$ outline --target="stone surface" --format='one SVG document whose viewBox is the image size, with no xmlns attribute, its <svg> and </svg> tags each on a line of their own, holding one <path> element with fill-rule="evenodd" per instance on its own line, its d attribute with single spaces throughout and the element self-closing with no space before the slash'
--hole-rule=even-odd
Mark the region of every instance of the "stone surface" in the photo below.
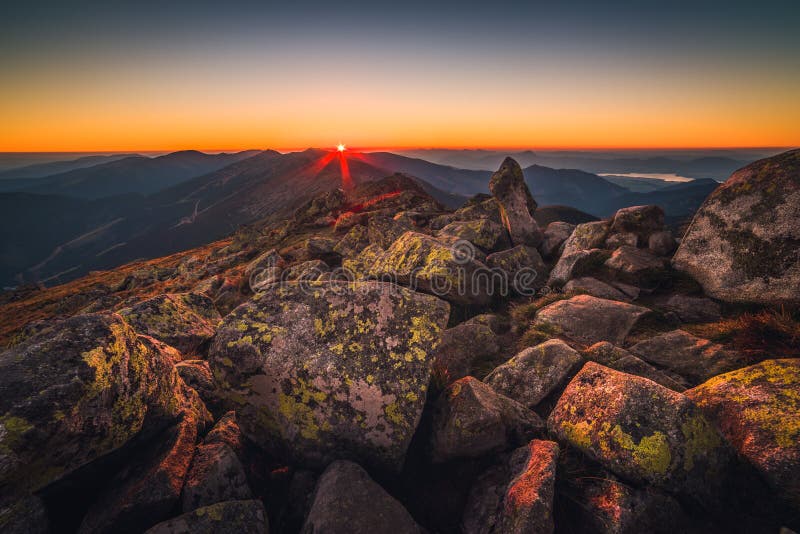
<svg viewBox="0 0 800 534">
<path fill-rule="evenodd" d="M 156 525 L 146 531 L 146 534 L 265 534 L 269 533 L 267 515 L 263 505 L 260 500 L 247 500 L 223 502 L 197 509 Z"/>
<path fill-rule="evenodd" d="M 677 244 L 670 231 L 666 230 L 655 232 L 650 235 L 648 241 L 648 249 L 653 253 L 660 256 L 667 256 L 673 253 Z"/>
<path fill-rule="evenodd" d="M 465 377 L 448 386 L 438 399 L 434 408 L 431 453 L 433 462 L 441 462 L 462 458 L 474 458 L 501 451 L 517 446 L 540 434 L 543 429 L 543 423 L 537 415 L 519 403 L 495 392 L 487 385 L 472 377 Z"/>
<path fill-rule="evenodd" d="M 497 392 L 510 398 L 530 408 L 534 407 L 557 388 L 564 385 L 570 377 L 583 363 L 581 355 L 562 341 L 554 339 L 525 349 L 502 365 L 493 370 L 483 381 Z"/>
<path fill-rule="evenodd" d="M 636 483 L 647 483 L 672 491 L 684 493 L 701 501 L 712 498 L 724 482 L 721 474 L 730 464 L 731 454 L 722 437 L 688 398 L 646 379 L 619 372 L 589 361 L 572 380 L 548 419 L 548 427 L 557 437 L 592 458 L 611 471 Z"/>
<path fill-rule="evenodd" d="M 595 221 L 577 225 L 564 244 L 563 257 L 578 252 L 593 249 L 603 248 L 609 231 L 610 225 L 609 221 Z"/>
<path fill-rule="evenodd" d="M 796 359 L 765 360 L 755 365 L 717 376 L 686 393 L 716 426 L 742 457 L 752 464 L 776 491 L 777 495 L 787 500 L 796 510 L 800 510 L 800 360 Z"/>
<path fill-rule="evenodd" d="M 243 466 L 232 448 L 224 443 L 204 443 L 198 446 L 196 450 L 185 480 L 182 495 L 182 511 L 187 512 L 215 503 L 232 500 L 245 500 L 252 497 Z"/>
<path fill-rule="evenodd" d="M 545 285 L 548 279 L 548 269 L 536 248 L 519 245 L 513 248 L 491 254 L 486 259 L 487 266 L 500 271 L 508 282 L 508 287 L 521 295 L 532 295 L 539 289 Z"/>
<path fill-rule="evenodd" d="M 120 314 L 137 332 L 151 336 L 174 347 L 184 354 L 190 354 L 213 336 L 220 317 L 211 299 L 204 295 L 193 293 L 184 294 L 164 294 L 143 301 L 131 307 L 120 310 Z"/>
<path fill-rule="evenodd" d="M 686 388 L 684 380 L 679 377 L 675 377 L 661 371 L 624 349 L 607 342 L 599 342 L 585 349 L 582 354 L 587 359 L 619 371 L 651 380 L 674 391 L 683 392 Z"/>
<path fill-rule="evenodd" d="M 542 256 L 546 258 L 554 258 L 558 256 L 563 245 L 573 232 L 575 228 L 575 224 L 559 221 L 548 224 L 543 233 L 543 240 L 539 247 Z"/>
<path fill-rule="evenodd" d="M 441 335 L 441 340 L 436 350 L 434 366 L 435 372 L 439 374 L 445 385 L 471 374 L 473 370 L 473 362 L 496 356 L 499 352 L 498 337 L 488 325 L 475 323 L 471 324 L 463 323 L 443 331 Z"/>
<path fill-rule="evenodd" d="M 595 278 L 589 277 L 582 277 L 573 279 L 566 283 L 563 289 L 566 293 L 574 292 L 577 293 L 583 293 L 600 298 L 621 301 L 630 301 L 630 297 L 618 289 L 610 285 Z"/>
<path fill-rule="evenodd" d="M 507 464 L 494 467 L 481 476 L 473 487 L 464 513 L 462 533 L 467 534 L 513 534 L 525 532 L 550 533 L 554 531 L 553 504 L 555 489 L 556 466 L 559 450 L 558 445 L 551 441 L 534 440 L 514 451 Z"/>
<path fill-rule="evenodd" d="M 561 335 L 577 342 L 589 345 L 602 341 L 608 341 L 616 345 L 621 345 L 638 320 L 649 313 L 649 309 L 631 304 L 599 298 L 588 295 L 578 295 L 566 300 L 561 300 L 544 307 L 538 311 L 534 320 L 534 327 Z"/>
<path fill-rule="evenodd" d="M 621 246 L 626 246 L 637 247 L 639 242 L 639 237 L 636 233 L 630 232 L 625 232 L 623 233 L 612 233 L 605 239 L 605 248 L 612 250 L 614 250 Z"/>
<path fill-rule="evenodd" d="M 618 274 L 623 280 L 627 280 L 636 283 L 647 283 L 658 278 L 665 269 L 665 260 L 654 255 L 646 250 L 628 246 L 621 246 L 614 251 L 609 259 L 605 262 L 605 266 Z"/>
<path fill-rule="evenodd" d="M 508 156 L 502 163 L 498 171 L 493 174 L 489 183 L 490 191 L 499 204 L 501 219 L 510 236 L 512 244 L 536 247 L 542 242 L 543 235 L 532 215 L 537 205 L 525 183 L 522 170 L 518 163 Z"/>
<path fill-rule="evenodd" d="M 351 228 L 334 247 L 333 251 L 343 257 L 353 258 L 362 250 L 370 244 L 368 232 L 366 227 L 362 225 L 356 225 Z"/>
<path fill-rule="evenodd" d="M 617 211 L 613 219 L 611 227 L 611 231 L 615 233 L 634 233 L 645 243 L 647 243 L 650 235 L 654 232 L 662 230 L 664 226 L 664 210 L 658 206 L 652 205 L 642 205 L 623 208 Z"/>
<path fill-rule="evenodd" d="M 372 276 L 378 279 L 389 279 L 425 292 L 434 294 L 456 304 L 475 304 L 480 305 L 488 303 L 493 292 L 494 280 L 489 276 L 488 269 L 483 263 L 470 258 L 471 250 L 465 248 L 466 257 L 457 256 L 461 250 L 457 245 L 451 246 L 424 234 L 413 232 L 407 232 L 392 244 L 388 250 L 377 258 L 370 271 Z M 486 272 L 486 276 L 475 276 L 479 272 Z"/>
<path fill-rule="evenodd" d="M 196 391 L 202 400 L 211 411 L 216 411 L 220 404 L 220 400 L 217 395 L 216 388 L 211 370 L 207 361 L 203 360 L 184 360 L 175 364 L 175 368 L 183 381 L 187 385 Z"/>
<path fill-rule="evenodd" d="M 330 464 L 319 479 L 312 505 L 301 532 L 305 534 L 371 534 L 376 533 L 421 534 L 421 529 L 401 504 L 370 478 L 366 471 L 352 462 L 339 460 Z"/>
<path fill-rule="evenodd" d="M 384 249 L 388 248 L 391 244 L 406 232 L 414 229 L 413 226 L 394 219 L 387 215 L 377 215 L 370 218 L 367 225 L 368 233 L 370 244 L 377 245 Z"/>
<path fill-rule="evenodd" d="M 593 271 L 602 266 L 609 256 L 607 251 L 600 249 L 591 249 L 587 250 L 581 250 L 568 253 L 566 251 L 561 256 L 556 264 L 552 269 L 547 283 L 551 286 L 556 287 L 561 287 L 573 278 L 582 276 Z"/>
<path fill-rule="evenodd" d="M 440 230 L 438 235 L 448 235 L 460 239 L 466 240 L 486 251 L 492 251 L 499 250 L 509 247 L 509 241 L 508 235 L 504 227 L 500 224 L 487 219 L 478 219 L 469 221 L 456 221 L 449 224 Z"/>
<path fill-rule="evenodd" d="M 298 263 L 288 267 L 283 272 L 281 278 L 288 281 L 297 280 L 316 280 L 322 274 L 330 271 L 329 266 L 323 261 L 318 259 Z"/>
<path fill-rule="evenodd" d="M 712 300 L 704 297 L 694 297 L 676 294 L 668 297 L 661 305 L 664 309 L 676 313 L 682 322 L 691 323 L 700 323 L 717 321 L 721 319 L 721 308 L 719 304 Z"/>
<path fill-rule="evenodd" d="M 262 287 L 266 286 L 279 280 L 282 271 L 285 265 L 285 261 L 274 248 L 265 252 L 250 262 L 245 268 L 245 277 L 248 279 L 250 287 L 255 291 Z"/>
<path fill-rule="evenodd" d="M 793 150 L 776 156 L 758 161 L 735 172 L 708 197 L 696 214 L 673 258 L 673 267 L 691 275 L 702 285 L 706 294 L 714 298 L 731 302 L 750 302 L 774 305 L 800 303 L 800 185 L 800 150 Z"/>
<path fill-rule="evenodd" d="M 311 282 L 301 285 L 289 283 L 269 289 L 227 315 L 210 349 L 209 362 L 224 396 L 236 409 L 238 421 L 244 433 L 268 452 L 301 465 L 320 467 L 337 458 L 352 458 L 394 469 L 400 466 L 424 405 L 436 345 L 449 313 L 449 306 L 439 299 L 390 284 L 376 282 L 334 283 Z"/>
<path fill-rule="evenodd" d="M 696 384 L 714 376 L 743 366 L 745 361 L 742 355 L 724 348 L 723 346 L 695 336 L 683 330 L 674 330 L 642 341 L 630 347 L 630 352 L 651 363 L 672 371 L 688 379 L 691 383 Z"/>
</svg>

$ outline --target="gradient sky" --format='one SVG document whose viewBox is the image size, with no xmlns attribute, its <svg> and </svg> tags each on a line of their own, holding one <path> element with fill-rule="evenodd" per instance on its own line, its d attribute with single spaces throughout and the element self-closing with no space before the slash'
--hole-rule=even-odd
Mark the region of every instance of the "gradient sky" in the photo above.
<svg viewBox="0 0 800 534">
<path fill-rule="evenodd" d="M 150 150 L 326 147 L 340 141 L 358 147 L 715 147 L 800 145 L 800 8 L 797 1 L 723 2 L 683 1 L 579 2 L 433 2 L 296 2 L 274 5 L 264 2 L 2 2 L 0 15 L 0 151 Z"/>
</svg>

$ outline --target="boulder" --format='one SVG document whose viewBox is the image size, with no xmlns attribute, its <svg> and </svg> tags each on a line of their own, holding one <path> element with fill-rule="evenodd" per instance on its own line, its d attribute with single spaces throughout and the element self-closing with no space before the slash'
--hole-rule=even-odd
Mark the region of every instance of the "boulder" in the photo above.
<svg viewBox="0 0 800 534">
<path fill-rule="evenodd" d="M 554 532 L 553 503 L 555 489 L 556 467 L 559 451 L 558 445 L 551 441 L 533 440 L 528 444 L 515 450 L 506 464 L 492 468 L 481 476 L 471 490 L 464 514 L 462 533 L 467 534 L 513 534 L 525 532 L 550 533 Z"/>
<path fill-rule="evenodd" d="M 422 291 L 436 295 L 455 304 L 467 305 L 471 304 L 484 305 L 490 301 L 496 282 L 486 266 L 474 258 L 474 247 L 457 245 L 450 246 L 427 235 L 414 232 L 407 232 L 392 244 L 386 252 L 377 258 L 370 271 L 371 275 L 380 280 L 393 280 Z"/>
<path fill-rule="evenodd" d="M 598 269 L 609 257 L 607 251 L 600 249 L 591 249 L 587 250 L 581 250 L 568 253 L 565 251 L 551 271 L 547 284 L 553 287 L 561 287 L 574 277 L 579 277 Z"/>
<path fill-rule="evenodd" d="M 400 467 L 422 411 L 439 333 L 448 321 L 449 306 L 441 300 L 384 282 L 335 283 L 309 282 L 302 284 L 290 283 L 272 287 L 241 306 L 225 318 L 212 345 L 208 359 L 224 397 L 235 408 L 243 433 L 271 454 L 300 465 L 319 468 L 338 458 L 353 458 L 392 469 Z"/>
<path fill-rule="evenodd" d="M 733 351 L 727 350 L 723 346 L 695 336 L 683 330 L 674 330 L 642 341 L 630 347 L 630 352 L 651 363 L 676 373 L 686 378 L 693 384 L 697 384 L 719 374 L 742 367 L 745 363 L 743 356 Z"/>
<path fill-rule="evenodd" d="M 649 313 L 649 309 L 631 304 L 599 298 L 588 295 L 578 295 L 568 299 L 555 302 L 539 310 L 535 317 L 533 327 L 562 335 L 574 341 L 588 345 L 603 341 L 608 341 L 616 345 L 621 345 L 630 331 L 642 317 Z"/>
<path fill-rule="evenodd" d="M 548 277 L 548 270 L 538 251 L 534 248 L 524 245 L 518 245 L 516 247 L 489 255 L 485 260 L 489 268 L 500 270 L 508 282 L 508 287 L 519 294 L 530 296 L 546 284 Z"/>
<path fill-rule="evenodd" d="M 296 246 L 287 251 L 287 257 L 294 261 L 299 262 L 319 259 L 324 261 L 330 259 L 335 256 L 334 249 L 338 242 L 335 238 L 316 235 L 305 240 Z"/>
<path fill-rule="evenodd" d="M 640 249 L 629 246 L 621 246 L 614 251 L 611 256 L 604 264 L 607 268 L 613 271 L 621 279 L 637 284 L 651 284 L 663 277 L 665 270 L 665 260 L 654 255 L 645 249 Z"/>
<path fill-rule="evenodd" d="M 577 252 L 593 249 L 603 248 L 609 231 L 610 223 L 607 221 L 595 221 L 586 223 L 578 224 L 565 242 L 562 256 L 567 256 Z"/>
<path fill-rule="evenodd" d="M 676 247 L 676 242 L 671 232 L 667 230 L 653 232 L 649 237 L 648 242 L 648 249 L 654 254 L 661 256 L 668 256 L 673 253 Z"/>
<path fill-rule="evenodd" d="M 354 256 L 343 259 L 342 264 L 341 278 L 338 272 L 334 271 L 332 275 L 334 279 L 347 280 L 353 281 L 366 279 L 371 271 L 374 264 L 385 252 L 379 245 L 369 245 Z"/>
<path fill-rule="evenodd" d="M 49 534 L 51 530 L 51 525 L 45 505 L 41 498 L 30 495 L 15 499 L 14 502 L 6 502 L 7 498 L 0 498 L 0 530 L 5 534 Z"/>
<path fill-rule="evenodd" d="M 434 408 L 431 450 L 432 460 L 437 463 L 460 458 L 475 458 L 516 447 L 541 433 L 543 429 L 543 423 L 537 415 L 521 404 L 492 390 L 489 386 L 474 378 L 469 376 L 459 380 L 448 386 L 438 399 Z"/>
<path fill-rule="evenodd" d="M 685 382 L 682 378 L 670 375 L 657 369 L 626 350 L 604 341 L 594 344 L 581 353 L 585 358 L 621 372 L 649 379 L 673 391 L 682 392 L 686 389 Z"/>
<path fill-rule="evenodd" d="M 712 300 L 705 297 L 694 297 L 676 294 L 668 297 L 661 305 L 664 309 L 675 313 L 684 323 L 700 323 L 717 321 L 721 319 L 721 308 L 719 304 Z"/>
<path fill-rule="evenodd" d="M 274 248 L 253 259 L 245 268 L 244 276 L 248 279 L 251 290 L 257 291 L 261 288 L 270 284 L 278 281 L 285 264 L 284 260 Z"/>
<path fill-rule="evenodd" d="M 769 158 L 760 160 L 737 171 L 711 194 L 697 212 L 673 258 L 673 268 L 689 274 L 701 284 L 706 294 L 716 299 L 731 302 L 757 303 L 775 305 L 800 303 L 800 189 L 800 150 L 794 150 Z"/>
<path fill-rule="evenodd" d="M 489 185 L 489 189 L 499 206 L 502 223 L 506 228 L 514 245 L 525 245 L 536 247 L 542 242 L 543 235 L 532 215 L 537 205 L 525 183 L 522 170 L 518 163 L 508 156 L 503 162 L 497 172 L 492 175 Z"/>
<path fill-rule="evenodd" d="M 489 313 L 485 313 L 474 316 L 461 324 L 478 325 L 483 325 L 487 326 L 496 334 L 502 334 L 508 331 L 510 326 L 507 319 L 497 314 Z"/>
<path fill-rule="evenodd" d="M 377 245 L 384 249 L 388 248 L 391 244 L 406 232 L 414 229 L 413 226 L 394 219 L 387 215 L 377 215 L 370 217 L 367 227 L 370 244 Z"/>
<path fill-rule="evenodd" d="M 536 346 L 527 348 L 494 370 L 484 379 L 485 383 L 497 392 L 525 405 L 529 408 L 533 408 L 560 386 L 564 385 L 583 363 L 581 355 L 562 341 L 553 339 Z"/>
<path fill-rule="evenodd" d="M 196 391 L 208 408 L 214 411 L 221 405 L 216 392 L 216 386 L 208 362 L 204 360 L 184 360 L 175 364 L 175 368 L 183 381 L 187 385 Z"/>
<path fill-rule="evenodd" d="M 499 352 L 498 337 L 488 325 L 475 323 L 471 324 L 462 323 L 441 333 L 441 339 L 435 354 L 434 368 L 445 385 L 464 377 L 472 374 L 474 362 L 494 358 Z"/>
<path fill-rule="evenodd" d="M 688 398 L 646 379 L 619 372 L 589 361 L 571 381 L 548 418 L 548 428 L 560 440 L 579 450 L 611 471 L 634 482 L 650 484 L 671 491 L 684 493 L 702 502 L 715 497 L 724 483 L 723 473 L 730 464 L 732 456 L 722 437 Z"/>
<path fill-rule="evenodd" d="M 348 461 L 340 460 L 330 464 L 319 479 L 312 505 L 301 532 L 305 534 L 323 533 L 328 534 L 369 534 L 387 532 L 402 534 L 422 534 L 421 529 L 401 504 L 370 478 L 366 471 L 356 464 Z"/>
<path fill-rule="evenodd" d="M 645 205 L 643 206 L 635 206 L 619 209 L 614 216 L 611 228 L 612 233 L 633 233 L 637 235 L 642 242 L 647 243 L 650 235 L 654 232 L 663 230 L 664 226 L 664 210 L 658 206 L 652 205 Z"/>
<path fill-rule="evenodd" d="M 686 394 L 720 430 L 727 440 L 743 458 L 753 465 L 779 496 L 788 501 L 796 510 L 800 510 L 800 361 L 796 359 L 765 360 L 755 365 L 717 376 L 695 388 L 688 390 Z"/>
<path fill-rule="evenodd" d="M 215 503 L 232 500 L 245 500 L 251 498 L 252 494 L 247 482 L 245 471 L 235 452 L 228 444 L 217 441 L 202 444 L 197 447 L 190 467 L 187 473 L 182 492 L 182 511 L 187 512 Z"/>
<path fill-rule="evenodd" d="M 473 220 L 486 219 L 496 223 L 503 224 L 500 208 L 499 201 L 489 195 L 479 194 L 474 196 L 466 202 L 464 206 L 455 211 L 452 215 L 453 220 L 460 221 L 468 221 Z"/>
<path fill-rule="evenodd" d="M 356 225 L 351 228 L 334 247 L 333 251 L 344 258 L 350 258 L 354 257 L 370 244 L 367 228 L 361 225 Z"/>
<path fill-rule="evenodd" d="M 614 250 L 622 246 L 628 246 L 636 248 L 639 243 L 639 237 L 636 233 L 630 232 L 625 232 L 623 233 L 612 233 L 605 239 L 605 248 L 612 250 Z"/>
<path fill-rule="evenodd" d="M 447 225 L 439 231 L 438 236 L 446 235 L 461 239 L 466 240 L 486 251 L 500 250 L 509 247 L 509 239 L 505 228 L 500 224 L 487 219 L 478 219 L 467 221 L 456 221 Z"/>
<path fill-rule="evenodd" d="M 548 224 L 543 233 L 543 240 L 539 247 L 540 252 L 544 258 L 554 258 L 558 256 L 563 245 L 573 232 L 575 228 L 575 224 L 559 221 Z"/>
<path fill-rule="evenodd" d="M 261 501 L 256 500 L 222 502 L 197 509 L 156 525 L 145 532 L 148 534 L 268 534 L 268 525 L 267 514 Z"/>
<path fill-rule="evenodd" d="M 563 290 L 567 293 L 583 293 L 600 298 L 611 300 L 624 301 L 630 301 L 630 297 L 618 289 L 610 285 L 595 278 L 589 277 L 583 277 L 570 280 L 565 284 Z"/>
<path fill-rule="evenodd" d="M 285 281 L 298 280 L 302 281 L 317 280 L 321 274 L 331 271 L 330 270 L 329 266 L 321 260 L 310 260 L 290 266 L 283 271 L 281 279 Z"/>
<path fill-rule="evenodd" d="M 212 300 L 205 295 L 194 293 L 184 294 L 163 294 L 143 301 L 131 307 L 121 309 L 119 313 L 137 332 L 151 336 L 174 347 L 184 354 L 191 354 L 214 335 L 216 326 L 220 319 Z"/>
<path fill-rule="evenodd" d="M 158 345 L 140 336 L 117 314 L 100 313 L 77 316 L 44 324 L 31 336 L 0 354 L 0 486 L 5 496 L 39 489 L 120 448 L 137 435 L 157 432 L 171 425 L 186 405 L 200 402 L 196 395 L 183 384 L 169 355 L 157 350 Z"/>
</svg>

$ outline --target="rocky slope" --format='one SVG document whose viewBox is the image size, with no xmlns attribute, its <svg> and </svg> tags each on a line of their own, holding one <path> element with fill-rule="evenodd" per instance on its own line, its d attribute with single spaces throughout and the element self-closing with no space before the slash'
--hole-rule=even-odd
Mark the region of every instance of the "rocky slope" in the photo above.
<svg viewBox="0 0 800 534">
<path fill-rule="evenodd" d="M 688 242 L 697 255 L 704 245 L 728 252 L 731 233 L 700 223 L 712 209 L 700 213 L 679 248 L 658 206 L 631 206 L 600 222 L 543 222 L 517 162 L 508 158 L 487 184 L 494 196 L 479 195 L 455 210 L 445 208 L 415 179 L 399 174 L 309 196 L 290 216 L 244 227 L 229 238 L 171 256 L 101 272 L 49 289 L 30 287 L 2 295 L 0 374 L 0 528 L 4 532 L 343 532 L 465 532 L 777 532 L 782 527 L 800 529 L 800 332 L 795 283 L 764 284 L 753 297 L 746 278 L 726 278 L 728 285 L 743 284 L 735 299 L 719 294 L 699 270 L 685 268 Z M 724 196 L 731 220 L 745 218 L 753 191 L 770 199 L 781 224 L 762 226 L 763 239 L 777 240 L 798 223 L 792 195 L 772 195 L 772 176 L 791 192 L 798 179 L 792 153 L 762 163 L 758 172 L 741 171 L 732 187 L 718 191 L 708 201 Z M 788 251 L 770 268 L 792 273 L 797 259 Z M 729 268 L 745 268 L 733 254 Z M 781 311 L 764 304 L 785 303 Z"/>
</svg>

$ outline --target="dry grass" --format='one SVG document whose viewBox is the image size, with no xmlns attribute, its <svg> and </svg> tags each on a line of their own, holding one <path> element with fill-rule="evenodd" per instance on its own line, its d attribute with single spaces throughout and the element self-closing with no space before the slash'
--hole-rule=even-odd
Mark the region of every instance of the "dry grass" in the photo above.
<svg viewBox="0 0 800 534">
<path fill-rule="evenodd" d="M 790 311 L 782 307 L 779 311 L 766 309 L 756 312 L 747 312 L 733 318 L 725 318 L 719 322 L 695 325 L 687 325 L 683 328 L 694 334 L 731 347 L 756 360 L 771 358 L 800 357 L 800 310 Z"/>
</svg>

